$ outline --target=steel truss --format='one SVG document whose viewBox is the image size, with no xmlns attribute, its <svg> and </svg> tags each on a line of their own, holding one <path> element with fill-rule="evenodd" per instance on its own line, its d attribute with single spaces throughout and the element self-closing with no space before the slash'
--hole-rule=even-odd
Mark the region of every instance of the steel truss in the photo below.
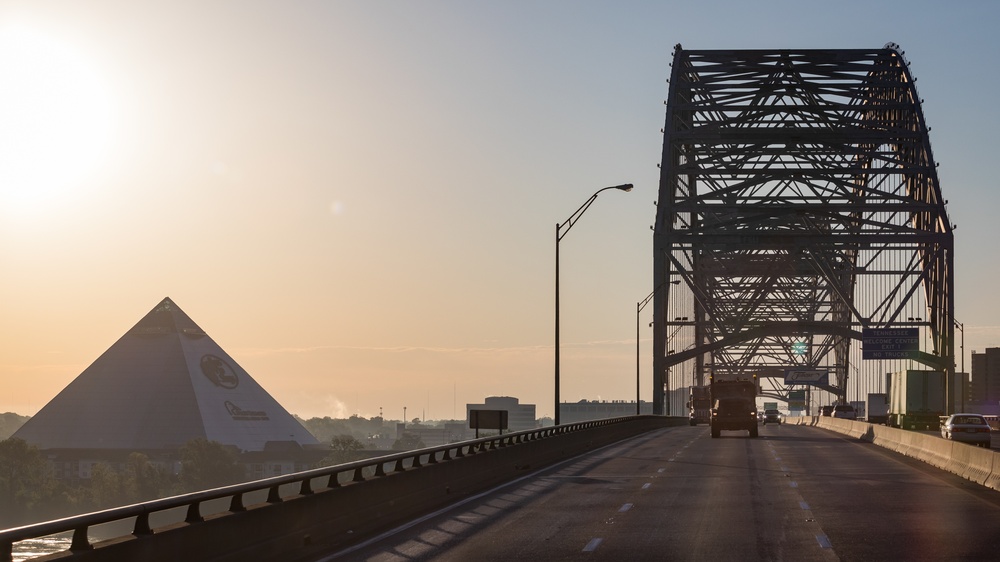
<svg viewBox="0 0 1000 562">
<path fill-rule="evenodd" d="M 675 46 L 669 88 L 654 239 L 654 288 L 654 329 L 654 406 L 662 414 L 669 370 L 678 366 L 690 375 L 682 384 L 704 384 L 710 372 L 722 376 L 749 372 L 779 377 L 787 366 L 828 367 L 833 375 L 826 389 L 845 399 L 849 375 L 870 368 L 884 373 L 897 368 L 860 359 L 862 327 L 918 327 L 929 342 L 916 361 L 954 373 L 953 227 L 947 216 L 919 98 L 908 65 L 897 45 L 872 50 L 688 50 Z"/>
</svg>

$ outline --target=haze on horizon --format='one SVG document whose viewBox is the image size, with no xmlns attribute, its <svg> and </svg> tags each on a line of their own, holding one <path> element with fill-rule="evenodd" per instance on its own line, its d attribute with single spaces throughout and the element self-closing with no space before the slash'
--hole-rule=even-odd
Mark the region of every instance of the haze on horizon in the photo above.
<svg viewBox="0 0 1000 562">
<path fill-rule="evenodd" d="M 1000 114 L 992 108 L 1000 56 L 1000 5 L 984 1 L 948 5 L 932 2 L 607 2 L 467 3 L 455 1 L 293 3 L 261 2 L 9 2 L 0 8 L 0 171 L 0 382 L 0 410 L 33 415 L 163 298 L 169 296 L 289 411 L 302 417 L 358 415 L 439 419 L 464 417 L 464 404 L 503 394 L 536 405 L 539 417 L 552 415 L 554 227 L 599 188 L 629 182 L 632 193 L 605 192 L 561 244 L 562 399 L 635 399 L 635 304 L 651 291 L 651 242 L 669 61 L 676 42 L 693 49 L 880 47 L 891 40 L 902 46 L 917 78 L 943 189 L 956 230 L 957 316 L 965 325 L 966 367 L 972 351 L 1000 345 L 1000 306 L 993 297 L 1000 197 L 992 171 Z M 642 398 L 650 400 L 650 329 L 642 330 Z"/>
</svg>

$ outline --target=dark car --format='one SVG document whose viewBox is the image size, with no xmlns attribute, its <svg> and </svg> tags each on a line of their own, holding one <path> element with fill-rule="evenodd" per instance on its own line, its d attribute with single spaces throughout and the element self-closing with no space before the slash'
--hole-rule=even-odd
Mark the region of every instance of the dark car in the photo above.
<svg viewBox="0 0 1000 562">
<path fill-rule="evenodd" d="M 828 406 L 822 406 L 821 409 L 821 415 L 827 417 L 831 416 L 833 412 L 834 406 L 830 405 L 826 405 Z"/>
<path fill-rule="evenodd" d="M 762 421 L 763 425 L 767 425 L 767 423 L 776 423 L 780 425 L 782 421 L 782 415 L 778 410 L 774 409 L 766 409 L 763 413 Z"/>
<path fill-rule="evenodd" d="M 977 445 L 990 448 L 991 444 L 991 429 L 984 417 L 979 414 L 960 413 L 949 416 L 941 426 L 941 434 L 943 438 Z"/>
</svg>

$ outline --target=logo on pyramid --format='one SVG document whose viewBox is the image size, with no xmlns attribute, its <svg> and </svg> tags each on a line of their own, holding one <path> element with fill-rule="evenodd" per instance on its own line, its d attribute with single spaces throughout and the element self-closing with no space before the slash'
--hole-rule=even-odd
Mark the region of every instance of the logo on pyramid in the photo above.
<svg viewBox="0 0 1000 562">
<path fill-rule="evenodd" d="M 200 365 L 202 373 L 212 382 L 217 386 L 228 389 L 235 389 L 239 384 L 239 378 L 230 366 L 223 359 L 211 354 L 206 354 L 201 358 Z"/>
</svg>

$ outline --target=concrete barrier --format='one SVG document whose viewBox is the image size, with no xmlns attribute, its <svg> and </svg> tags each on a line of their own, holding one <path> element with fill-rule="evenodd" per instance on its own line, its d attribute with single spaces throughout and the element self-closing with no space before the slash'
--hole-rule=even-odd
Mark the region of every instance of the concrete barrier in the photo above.
<svg viewBox="0 0 1000 562">
<path fill-rule="evenodd" d="M 925 434 L 913 433 L 913 448 L 912 452 L 914 457 L 926 463 L 939 468 L 947 470 L 949 466 L 953 461 L 952 456 L 952 446 L 956 444 L 951 441 L 946 440 L 939 437 Z"/>
<path fill-rule="evenodd" d="M 990 474 L 985 478 L 984 485 L 992 489 L 1000 491 L 1000 455 L 994 454 L 992 458 L 992 469 Z"/>
<path fill-rule="evenodd" d="M 961 472 L 956 473 L 969 480 L 985 485 L 989 479 L 993 471 L 994 460 L 997 456 L 994 452 L 988 449 L 962 443 L 954 443 L 954 454 L 966 457 L 965 462 L 961 464 L 956 464 L 956 468 L 960 468 Z"/>
<path fill-rule="evenodd" d="M 931 435 L 879 425 L 820 416 L 790 418 L 788 422 L 798 425 L 810 425 L 840 433 L 919 460 L 1000 492 L 1000 455 L 991 449 L 981 448 L 965 443 L 955 442 Z"/>
</svg>

